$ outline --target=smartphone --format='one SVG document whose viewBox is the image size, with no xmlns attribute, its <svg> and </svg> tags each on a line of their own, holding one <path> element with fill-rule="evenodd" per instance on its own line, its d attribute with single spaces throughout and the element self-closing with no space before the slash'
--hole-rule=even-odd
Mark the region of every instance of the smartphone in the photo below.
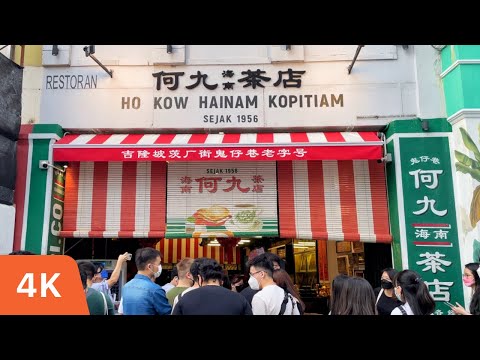
<svg viewBox="0 0 480 360">
<path fill-rule="evenodd" d="M 127 258 L 128 261 L 130 261 L 132 257 L 132 254 L 130 253 L 128 253 Z"/>
<path fill-rule="evenodd" d="M 445 301 L 444 303 L 451 308 L 455 307 L 454 306 L 454 305 L 449 302 L 447 302 Z"/>
</svg>

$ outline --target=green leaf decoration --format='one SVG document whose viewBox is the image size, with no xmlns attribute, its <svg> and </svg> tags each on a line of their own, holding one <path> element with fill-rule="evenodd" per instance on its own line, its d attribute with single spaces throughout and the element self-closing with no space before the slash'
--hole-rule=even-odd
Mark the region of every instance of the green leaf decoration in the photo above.
<svg viewBox="0 0 480 360">
<path fill-rule="evenodd" d="M 460 173 L 469 174 L 473 177 L 472 178 L 480 182 L 480 170 L 476 169 L 473 169 L 459 162 L 458 162 L 454 165 L 456 166 L 456 170 L 462 172 Z"/>
<path fill-rule="evenodd" d="M 459 151 L 455 150 L 455 157 L 458 161 L 466 166 L 472 167 L 474 166 L 472 166 L 474 162 L 477 163 L 479 163 L 472 159 L 468 156 Z"/>
<path fill-rule="evenodd" d="M 461 135 L 464 143 L 467 149 L 473 152 L 476 160 L 479 161 L 480 161 L 480 153 L 476 145 L 464 128 L 460 128 Z"/>
<path fill-rule="evenodd" d="M 186 222 L 193 223 L 195 223 L 195 217 L 191 216 L 186 218 Z"/>
<path fill-rule="evenodd" d="M 480 243 L 476 238 L 473 243 L 473 258 L 474 262 L 480 262 Z"/>
</svg>

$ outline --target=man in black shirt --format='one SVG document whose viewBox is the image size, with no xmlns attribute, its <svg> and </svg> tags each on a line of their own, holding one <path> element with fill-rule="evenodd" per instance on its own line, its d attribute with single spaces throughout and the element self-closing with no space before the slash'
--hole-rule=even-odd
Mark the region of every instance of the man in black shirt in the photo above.
<svg viewBox="0 0 480 360">
<path fill-rule="evenodd" d="M 198 282 L 200 287 L 183 295 L 174 308 L 172 315 L 252 315 L 251 307 L 245 298 L 239 294 L 221 286 L 221 281 L 223 272 L 222 268 L 215 260 L 207 258 L 197 259 L 198 265 Z"/>
</svg>

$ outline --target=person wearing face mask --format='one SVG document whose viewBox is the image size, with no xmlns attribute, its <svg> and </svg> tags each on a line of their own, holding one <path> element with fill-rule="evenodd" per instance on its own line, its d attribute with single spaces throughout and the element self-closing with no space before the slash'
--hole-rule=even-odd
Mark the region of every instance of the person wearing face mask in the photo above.
<svg viewBox="0 0 480 360">
<path fill-rule="evenodd" d="M 161 262 L 161 254 L 158 250 L 148 247 L 137 249 L 135 256 L 135 261 L 137 268 L 137 273 L 134 278 L 125 284 L 122 290 L 122 295 L 123 307 L 122 311 L 124 315 L 169 315 L 171 312 L 171 306 L 168 302 L 165 292 L 162 287 L 155 283 L 155 279 L 159 277 L 162 271 Z"/>
<path fill-rule="evenodd" d="M 382 270 L 381 281 L 381 287 L 374 290 L 376 297 L 376 306 L 378 315 L 390 315 L 393 309 L 403 304 L 395 295 L 392 281 L 397 273 L 396 269 L 390 268 L 386 268 Z"/>
<path fill-rule="evenodd" d="M 429 291 L 427 286 L 423 280 L 417 272 L 410 270 L 403 270 L 395 275 L 393 280 L 395 296 L 405 304 L 396 307 L 391 313 L 391 315 L 431 315 L 435 309 L 435 302 Z"/>
<path fill-rule="evenodd" d="M 480 315 L 480 263 L 470 263 L 465 265 L 463 276 L 463 281 L 464 285 L 472 289 L 471 302 L 470 300 L 469 312 L 457 302 L 456 305 L 452 307 L 453 312 L 457 315 Z"/>
<path fill-rule="evenodd" d="M 184 258 L 176 264 L 178 275 L 179 280 L 177 286 L 170 290 L 166 295 L 170 305 L 174 306 L 173 305 L 175 297 L 193 285 L 193 281 L 192 281 L 190 272 L 190 268 L 194 260 L 191 258 Z"/>
<path fill-rule="evenodd" d="M 233 276 L 231 283 L 231 290 L 235 292 L 239 293 L 247 286 L 244 282 L 244 280 L 243 275 L 237 274 Z"/>
<path fill-rule="evenodd" d="M 221 285 L 221 281 L 223 273 L 223 269 L 215 260 L 208 258 L 200 258 L 196 264 L 198 265 L 198 280 L 199 288 L 182 295 L 173 309 L 172 315 L 252 315 L 252 310 L 246 299 L 241 295 L 226 288 Z"/>
<path fill-rule="evenodd" d="M 285 262 L 281 260 L 279 256 L 270 252 L 263 253 L 272 264 L 273 266 L 273 271 L 280 269 L 285 269 Z M 247 284 L 244 289 L 240 290 L 240 294 L 246 298 L 250 305 L 252 305 L 252 301 L 254 296 L 259 290 L 260 289 L 252 289 L 248 283 Z"/>
<path fill-rule="evenodd" d="M 266 254 L 261 254 L 252 259 L 248 265 L 250 277 L 248 282 L 252 290 L 260 290 L 253 296 L 252 303 L 252 311 L 254 315 L 300 315 L 300 312 L 296 306 L 293 298 L 282 288 L 276 284 L 273 278 L 274 266 L 271 260 Z"/>
</svg>

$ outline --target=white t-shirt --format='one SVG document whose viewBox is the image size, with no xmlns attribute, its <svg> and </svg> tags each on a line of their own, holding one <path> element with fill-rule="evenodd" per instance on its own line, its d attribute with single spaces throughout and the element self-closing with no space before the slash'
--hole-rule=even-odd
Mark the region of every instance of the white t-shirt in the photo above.
<svg viewBox="0 0 480 360">
<path fill-rule="evenodd" d="M 168 283 L 164 285 L 163 284 L 162 289 L 164 289 L 165 293 L 167 293 L 167 292 L 175 287 L 173 284 L 169 283 Z"/>
<path fill-rule="evenodd" d="M 180 294 L 175 297 L 172 308 L 172 312 L 173 314 L 173 310 L 178 302 L 181 296 L 185 295 L 186 293 L 192 290 L 197 289 L 197 287 L 190 287 L 186 289 Z"/>
<path fill-rule="evenodd" d="M 406 303 L 402 305 L 407 315 L 414 315 L 414 314 L 409 304 L 407 303 Z M 396 307 L 396 308 L 392 310 L 391 315 L 403 315 L 399 307 Z"/>
<path fill-rule="evenodd" d="M 105 294 L 106 295 L 110 296 L 110 297 L 113 303 L 115 301 L 114 297 L 108 285 L 108 283 L 106 279 L 104 279 L 100 282 L 94 283 L 93 282 L 91 288 L 92 288 Z"/>
<path fill-rule="evenodd" d="M 284 300 L 285 292 L 282 288 L 277 285 L 273 284 L 265 287 L 261 290 L 255 294 L 252 300 L 252 311 L 254 315 L 278 315 L 280 311 L 283 300 Z M 286 306 L 284 315 L 291 315 L 293 305 L 291 300 L 289 296 L 289 300 Z M 293 315 L 300 315 L 298 308 L 299 304 L 293 308 Z"/>
</svg>

